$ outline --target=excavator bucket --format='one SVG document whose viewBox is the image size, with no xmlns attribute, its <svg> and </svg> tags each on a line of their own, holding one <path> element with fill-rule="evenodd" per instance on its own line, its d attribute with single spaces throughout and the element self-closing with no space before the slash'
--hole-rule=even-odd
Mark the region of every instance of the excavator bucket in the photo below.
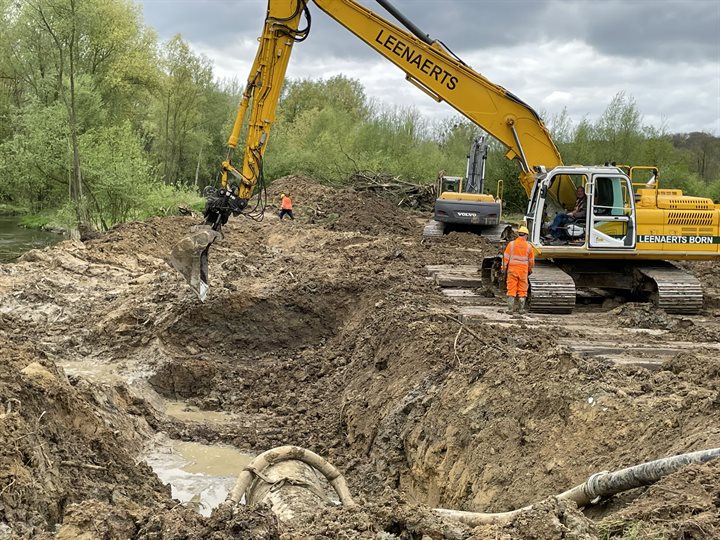
<svg viewBox="0 0 720 540">
<path fill-rule="evenodd" d="M 167 260 L 170 265 L 183 275 L 200 300 L 204 302 L 209 288 L 208 279 L 208 257 L 209 249 L 213 242 L 219 238 L 222 239 L 223 235 L 208 225 L 199 225 L 191 228 L 191 234 L 185 237 L 174 246 Z"/>
</svg>

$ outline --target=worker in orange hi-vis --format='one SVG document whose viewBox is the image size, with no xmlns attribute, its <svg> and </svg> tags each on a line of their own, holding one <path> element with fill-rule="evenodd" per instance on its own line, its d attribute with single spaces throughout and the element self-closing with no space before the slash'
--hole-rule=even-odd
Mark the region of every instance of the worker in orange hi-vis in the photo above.
<svg viewBox="0 0 720 540">
<path fill-rule="evenodd" d="M 290 197 L 283 193 L 280 197 L 281 197 L 281 207 L 279 215 L 281 221 L 286 214 L 291 220 L 295 220 L 294 219 L 292 207 L 292 201 Z"/>
<path fill-rule="evenodd" d="M 507 245 L 503 256 L 502 271 L 507 274 L 507 298 L 508 312 L 515 312 L 515 298 L 518 297 L 519 301 L 519 312 L 524 313 L 528 290 L 528 276 L 531 274 L 534 267 L 534 254 L 532 246 L 527 241 L 527 236 L 529 232 L 526 226 L 521 226 L 518 230 L 518 237 Z"/>
</svg>

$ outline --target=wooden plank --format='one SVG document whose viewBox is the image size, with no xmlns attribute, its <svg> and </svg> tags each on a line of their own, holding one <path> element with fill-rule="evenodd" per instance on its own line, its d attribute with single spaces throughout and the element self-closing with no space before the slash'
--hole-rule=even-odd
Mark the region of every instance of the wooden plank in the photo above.
<svg viewBox="0 0 720 540">
<path fill-rule="evenodd" d="M 455 303 L 465 306 L 496 306 L 498 303 L 498 298 L 491 294 L 483 294 L 483 292 L 478 293 L 474 290 L 459 288 L 443 288 L 441 290 L 442 294 L 450 299 Z"/>
<path fill-rule="evenodd" d="M 478 294 L 473 290 L 469 289 L 455 288 L 451 288 L 447 289 L 442 289 L 442 293 L 446 296 L 450 297 L 454 299 L 465 298 L 474 298 L 483 296 Z"/>
<path fill-rule="evenodd" d="M 467 265 L 426 265 L 425 267 L 426 271 L 430 274 L 445 273 L 458 273 L 465 274 L 463 273 L 473 274 L 477 273 L 479 275 L 480 270 L 481 266 Z"/>
<path fill-rule="evenodd" d="M 483 286 L 482 279 L 479 274 L 475 276 L 465 274 L 445 273 L 437 273 L 435 276 L 435 282 L 442 287 L 479 288 Z"/>
<path fill-rule="evenodd" d="M 546 328 L 556 323 L 557 319 L 557 315 L 549 314 L 533 314 L 526 313 L 522 315 L 508 313 L 505 305 L 500 304 L 496 298 L 491 305 L 471 305 L 458 307 L 458 317 L 465 324 L 470 325 L 486 325 L 502 327 L 512 327 L 520 325 L 529 328 Z M 580 324 L 575 325 L 571 324 L 563 323 L 563 329 L 578 332 L 583 330 L 584 326 Z"/>
</svg>

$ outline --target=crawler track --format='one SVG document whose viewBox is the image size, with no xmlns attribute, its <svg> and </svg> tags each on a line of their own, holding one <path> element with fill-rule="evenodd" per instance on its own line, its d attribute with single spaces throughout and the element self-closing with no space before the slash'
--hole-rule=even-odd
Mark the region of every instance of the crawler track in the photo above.
<svg viewBox="0 0 720 540">
<path fill-rule="evenodd" d="M 575 305 L 576 289 L 572 277 L 559 268 L 549 263 L 538 262 L 533 272 L 529 277 L 530 289 L 530 299 L 529 307 L 530 311 L 538 313 L 557 313 L 564 314 L 571 313 Z"/>
<path fill-rule="evenodd" d="M 669 263 L 665 265 L 642 266 L 637 268 L 639 273 L 653 281 L 655 292 L 654 300 L 658 306 L 669 313 L 696 314 L 700 312 L 703 306 L 703 297 L 702 286 L 696 277 Z"/>
</svg>

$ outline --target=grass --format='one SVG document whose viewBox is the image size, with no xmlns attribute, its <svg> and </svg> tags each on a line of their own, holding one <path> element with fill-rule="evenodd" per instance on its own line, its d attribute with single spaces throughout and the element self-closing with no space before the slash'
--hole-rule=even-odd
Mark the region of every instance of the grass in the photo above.
<svg viewBox="0 0 720 540">
<path fill-rule="evenodd" d="M 524 224 L 524 214 L 518 213 L 504 213 L 502 216 L 502 223 L 520 224 Z"/>
<path fill-rule="evenodd" d="M 598 524 L 598 530 L 601 540 L 667 540 L 667 535 L 665 530 L 661 527 L 657 529 L 647 523 L 639 521 L 615 520 L 604 520 Z"/>
<path fill-rule="evenodd" d="M 56 211 L 50 210 L 47 210 L 34 214 L 27 213 L 22 216 L 19 222 L 20 226 L 32 229 L 65 229 L 65 227 L 60 224 L 60 220 L 58 219 Z"/>
</svg>

